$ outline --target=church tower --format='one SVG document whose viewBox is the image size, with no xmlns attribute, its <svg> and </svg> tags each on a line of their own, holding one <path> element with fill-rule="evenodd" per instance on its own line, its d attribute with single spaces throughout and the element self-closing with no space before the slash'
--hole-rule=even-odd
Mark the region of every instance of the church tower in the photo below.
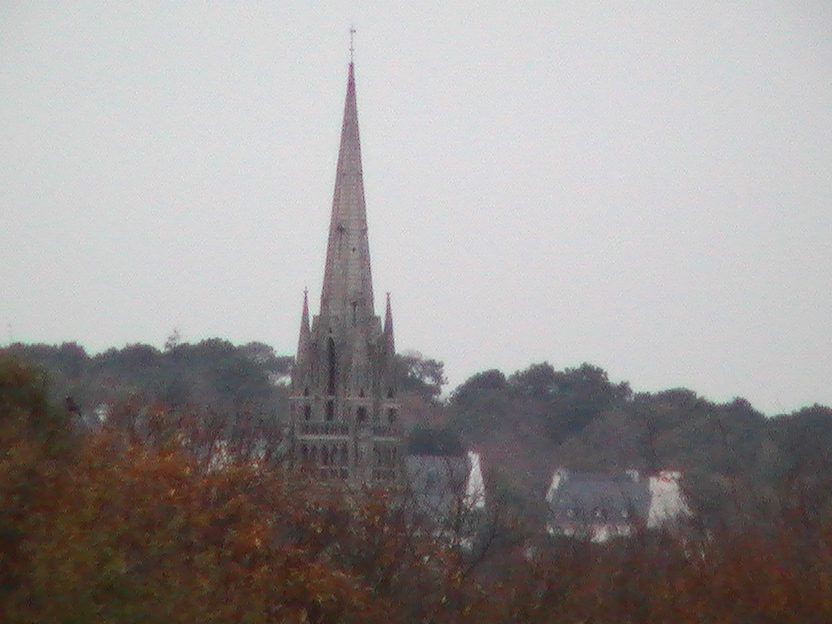
<svg viewBox="0 0 832 624">
<path fill-rule="evenodd" d="M 297 353 L 291 381 L 291 415 L 294 461 L 323 478 L 369 483 L 391 482 L 399 478 L 402 459 L 398 404 L 396 398 L 392 312 L 388 294 L 384 323 L 375 315 L 363 183 L 353 63 L 349 64 L 347 87 L 319 313 L 310 324 L 308 298 L 305 291 Z"/>
</svg>

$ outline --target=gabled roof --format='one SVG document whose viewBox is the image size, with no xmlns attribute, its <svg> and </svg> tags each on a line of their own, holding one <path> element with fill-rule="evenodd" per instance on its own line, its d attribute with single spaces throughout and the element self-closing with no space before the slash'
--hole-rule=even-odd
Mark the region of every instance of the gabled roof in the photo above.
<svg viewBox="0 0 832 624">
<path fill-rule="evenodd" d="M 555 471 L 546 499 L 549 504 L 548 531 L 553 534 L 587 537 L 597 542 L 602 542 L 612 537 L 630 535 L 637 526 L 654 528 L 678 521 L 691 515 L 680 486 L 681 473 L 672 471 L 664 471 L 646 478 L 634 470 L 618 473 L 570 472 L 562 468 Z"/>
<path fill-rule="evenodd" d="M 404 474 L 407 486 L 419 511 L 435 519 L 448 518 L 459 514 L 485 508 L 485 490 L 478 453 L 470 451 L 465 456 L 443 455 L 410 455 L 405 458 Z"/>
<path fill-rule="evenodd" d="M 547 497 L 550 507 L 550 522 L 623 523 L 637 522 L 646 520 L 650 508 L 651 496 L 649 483 L 632 474 L 624 473 L 616 474 L 594 473 L 570 473 L 562 472 L 560 482 L 551 489 Z"/>
<path fill-rule="evenodd" d="M 445 456 L 411 455 L 405 458 L 404 474 L 407 486 L 419 511 L 435 518 L 447 517 L 457 512 L 464 500 L 469 468 L 467 459 L 463 456 Z"/>
</svg>

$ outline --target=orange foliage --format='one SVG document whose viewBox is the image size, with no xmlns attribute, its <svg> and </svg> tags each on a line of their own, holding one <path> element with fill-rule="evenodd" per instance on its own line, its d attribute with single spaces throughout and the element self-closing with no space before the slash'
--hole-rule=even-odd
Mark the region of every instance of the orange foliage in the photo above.
<svg viewBox="0 0 832 624">
<path fill-rule="evenodd" d="M 37 380 L 23 369 L 0 370 L 0 622 L 318 623 L 589 622 L 621 623 L 832 622 L 832 525 L 808 519 L 797 507 L 763 529 L 744 529 L 683 539 L 643 532 L 630 539 L 602 545 L 567 540 L 539 542 L 534 549 L 512 544 L 478 569 L 461 553 L 421 532 L 396 493 L 317 483 L 301 475 L 248 464 L 209 467 L 181 451 L 181 439 L 150 445 L 111 429 L 74 441 L 74 451 L 66 451 L 67 436 L 38 394 Z"/>
<path fill-rule="evenodd" d="M 327 492 L 323 487 L 244 466 L 230 466 L 218 471 L 199 471 L 193 461 L 181 454 L 118 446 L 103 435 L 85 444 L 70 471 L 51 469 L 44 476 L 26 522 L 25 544 L 30 572 L 26 582 L 5 599 L 4 611 L 13 621 L 62 622 L 70 612 L 77 621 L 242 622 L 378 621 L 394 608 L 394 591 L 421 577 L 437 581 L 437 570 L 423 564 L 428 550 L 415 539 L 402 540 L 382 494 Z"/>
</svg>

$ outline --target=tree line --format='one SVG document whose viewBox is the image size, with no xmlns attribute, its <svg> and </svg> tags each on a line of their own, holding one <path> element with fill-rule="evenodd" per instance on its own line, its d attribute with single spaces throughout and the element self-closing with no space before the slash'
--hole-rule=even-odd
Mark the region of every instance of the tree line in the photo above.
<svg viewBox="0 0 832 624">
<path fill-rule="evenodd" d="M 451 425 L 471 444 L 480 445 L 505 474 L 507 482 L 519 490 L 531 513 L 545 513 L 538 498 L 551 477 L 553 465 L 588 471 L 620 471 L 634 469 L 651 474 L 666 469 L 682 471 L 684 488 L 699 517 L 710 524 L 767 522 L 798 493 L 812 512 L 832 518 L 832 409 L 817 404 L 789 413 L 766 418 L 742 397 L 719 405 L 683 388 L 650 393 L 634 393 L 626 382 L 611 382 L 603 369 L 587 364 L 558 371 L 544 362 L 507 376 L 494 369 L 473 376 L 450 394 Z"/>
<path fill-rule="evenodd" d="M 442 362 L 411 351 L 396 356 L 397 376 L 410 453 L 459 455 L 471 447 L 479 451 L 501 496 L 521 512 L 543 522 L 547 510 L 543 498 L 554 469 L 560 466 L 575 470 L 608 471 L 639 470 L 649 474 L 667 468 L 684 473 L 684 487 L 699 516 L 710 524 L 764 521 L 798 491 L 814 514 L 832 514 L 832 410 L 819 405 L 767 418 L 741 397 L 719 405 L 681 387 L 653 393 L 634 392 L 626 382 L 612 382 L 602 368 L 588 364 L 557 370 L 546 361 L 509 374 L 494 369 L 475 374 L 442 399 L 445 377 Z M 269 439 L 273 456 L 280 453 L 281 424 L 286 422 L 292 357 L 277 355 L 271 347 L 259 342 L 236 346 L 219 338 L 184 344 L 175 333 L 161 350 L 140 343 L 90 356 L 75 342 L 55 346 L 15 344 L 5 350 L 37 366 L 48 375 L 51 400 L 62 401 L 69 396 L 85 419 L 90 419 L 99 405 L 134 414 L 150 404 L 171 423 L 200 422 L 203 429 L 228 440 Z"/>
<path fill-rule="evenodd" d="M 9 623 L 140 622 L 356 623 L 469 622 L 496 623 L 637 622 L 788 622 L 828 621 L 832 615 L 832 518 L 812 510 L 796 488 L 765 526 L 738 523 L 697 529 L 683 535 L 640 530 L 633 538 L 600 545 L 575 540 L 549 539 L 532 530 L 523 514 L 489 518 L 493 530 L 472 546 L 461 549 L 417 523 L 395 492 L 330 486 L 282 469 L 279 461 L 209 461 L 185 443 L 200 430 L 186 420 L 170 428 L 171 409 L 160 404 L 128 403 L 93 430 L 79 426 L 67 402 L 52 400 L 45 374 L 6 353 L 0 353 L 0 612 Z M 472 411 L 479 400 L 501 405 L 500 391 L 537 392 L 491 374 L 485 388 L 452 396 L 449 403 L 466 403 Z M 447 427 L 467 426 L 468 435 L 483 435 L 470 411 Z M 828 426 L 822 418 L 812 420 L 814 434 Z M 536 400 L 550 401 L 564 390 L 540 394 Z M 580 431 L 594 427 L 591 419 Z"/>
</svg>

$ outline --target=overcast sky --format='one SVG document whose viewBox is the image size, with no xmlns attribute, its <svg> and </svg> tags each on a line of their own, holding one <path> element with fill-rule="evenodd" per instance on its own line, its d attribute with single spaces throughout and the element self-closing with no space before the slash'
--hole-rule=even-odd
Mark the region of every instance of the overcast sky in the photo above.
<svg viewBox="0 0 832 624">
<path fill-rule="evenodd" d="M 0 343 L 78 341 L 92 353 L 138 341 L 161 346 L 175 327 L 189 343 L 209 337 L 266 342 L 285 355 L 296 348 L 303 288 L 309 286 L 313 314 L 317 312 L 349 56 L 349 26 L 354 24 L 357 95 L 377 313 L 391 290 L 398 345 L 443 360 L 452 386 L 489 367 L 510 372 L 547 359 L 558 369 L 589 361 L 641 391 L 686 386 L 716 401 L 742 396 L 768 415 L 832 400 L 832 5 L 827 1 L 559 2 L 171 2 L 134 2 L 2 2 L 0 9 Z"/>
</svg>

